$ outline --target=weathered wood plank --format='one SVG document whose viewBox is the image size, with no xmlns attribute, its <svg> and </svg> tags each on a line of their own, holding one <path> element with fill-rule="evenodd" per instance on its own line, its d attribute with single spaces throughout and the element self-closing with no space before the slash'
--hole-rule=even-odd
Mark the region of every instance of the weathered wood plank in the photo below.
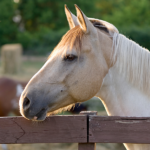
<svg viewBox="0 0 150 150">
<path fill-rule="evenodd" d="M 81 111 L 80 114 L 83 115 L 87 116 L 87 143 L 89 143 L 89 116 L 92 115 L 90 116 L 95 115 L 97 115 L 97 111 Z"/>
<path fill-rule="evenodd" d="M 78 150 L 96 150 L 96 143 L 79 143 L 78 146 Z"/>
<path fill-rule="evenodd" d="M 150 118 L 126 117 L 109 117 L 93 116 L 89 116 L 89 142 L 94 143 L 94 142 L 99 143 L 144 143 L 150 143 Z"/>
<path fill-rule="evenodd" d="M 28 143 L 80 143 L 86 143 L 87 141 L 87 117 L 83 115 L 78 116 L 72 115 L 74 116 L 52 116 L 48 117 L 45 121 L 41 122 L 35 122 L 27 120 L 22 117 L 14 117 L 0 118 L 0 143 Z"/>
</svg>

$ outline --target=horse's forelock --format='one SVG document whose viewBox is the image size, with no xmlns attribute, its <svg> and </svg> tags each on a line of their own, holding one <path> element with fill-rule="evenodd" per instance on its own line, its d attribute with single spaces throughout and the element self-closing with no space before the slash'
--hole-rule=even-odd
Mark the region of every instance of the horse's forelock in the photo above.
<svg viewBox="0 0 150 150">
<path fill-rule="evenodd" d="M 71 50 L 74 46 L 78 52 L 80 52 L 82 48 L 82 39 L 84 34 L 82 30 L 79 25 L 75 27 L 70 30 L 64 35 L 59 43 L 55 48 L 54 50 L 58 49 L 62 49 L 63 48 L 64 50 L 69 48 Z"/>
</svg>

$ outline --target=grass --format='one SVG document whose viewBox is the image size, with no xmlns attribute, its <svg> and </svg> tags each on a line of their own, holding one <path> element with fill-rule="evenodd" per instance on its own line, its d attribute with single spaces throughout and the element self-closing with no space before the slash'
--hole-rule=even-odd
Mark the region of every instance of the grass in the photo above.
<svg viewBox="0 0 150 150">
<path fill-rule="evenodd" d="M 46 61 L 47 58 L 45 57 L 35 57 L 23 56 L 21 67 L 21 69 L 19 73 L 17 74 L 3 74 L 2 69 L 2 64 L 0 61 L 0 77 L 6 77 L 21 81 L 29 81 L 32 76 L 41 68 Z"/>
</svg>

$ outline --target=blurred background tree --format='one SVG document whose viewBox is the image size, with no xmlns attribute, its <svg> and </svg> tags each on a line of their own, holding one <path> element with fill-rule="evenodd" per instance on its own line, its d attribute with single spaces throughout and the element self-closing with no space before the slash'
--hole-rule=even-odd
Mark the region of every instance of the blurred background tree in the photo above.
<svg viewBox="0 0 150 150">
<path fill-rule="evenodd" d="M 87 10 L 85 9 L 88 8 L 90 12 L 94 11 L 94 4 L 93 2 L 92 6 L 90 1 L 76 0 L 72 1 L 64 0 L 63 1 L 57 0 L 54 1 L 50 0 L 39 0 L 29 1 L 23 0 L 18 3 L 18 9 L 22 18 L 20 23 L 24 25 L 24 30 L 23 32 L 18 34 L 18 39 L 20 43 L 22 43 L 27 52 L 32 53 L 37 53 L 50 52 L 57 44 L 64 33 L 69 29 L 64 10 L 64 4 L 67 4 L 71 10 L 75 13 L 74 5 L 72 4 L 77 3 L 82 6 L 83 6 L 83 10 Z M 88 14 L 90 14 L 89 11 Z"/>
<path fill-rule="evenodd" d="M 0 45 L 2 45 L 6 43 L 11 43 L 15 42 L 17 35 L 17 25 L 13 22 L 13 18 L 15 14 L 15 10 L 14 3 L 12 0 L 0 0 Z"/>
<path fill-rule="evenodd" d="M 90 17 L 102 19 L 114 24 L 119 30 L 119 31 L 148 49 L 150 49 L 150 42 L 149 44 L 150 36 L 150 26 L 149 28 L 150 21 L 149 17 L 150 11 L 150 0 L 141 0 L 137 2 L 137 0 L 106 0 L 85 0 L 54 0 L 56 1 L 50 0 L 0 0 L 0 39 L 1 37 L 0 44 L 1 45 L 8 43 L 20 43 L 23 45 L 25 54 L 30 54 L 34 55 L 37 54 L 44 55 L 50 53 L 60 40 L 63 34 L 69 29 L 64 10 L 64 4 L 66 4 L 75 15 L 74 3 L 78 5 L 88 17 Z"/>
</svg>

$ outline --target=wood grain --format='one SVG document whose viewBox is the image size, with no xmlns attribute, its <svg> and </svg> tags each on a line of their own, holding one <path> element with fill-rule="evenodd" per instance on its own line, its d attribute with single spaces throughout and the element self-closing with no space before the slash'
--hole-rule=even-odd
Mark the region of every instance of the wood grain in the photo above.
<svg viewBox="0 0 150 150">
<path fill-rule="evenodd" d="M 89 142 L 94 143 L 94 142 L 99 143 L 144 143 L 150 143 L 150 118 L 146 118 L 130 117 L 107 117 L 93 116 L 89 116 Z"/>
<path fill-rule="evenodd" d="M 0 143 L 4 144 L 5 143 L 56 143 L 86 143 L 87 141 L 87 117 L 83 115 L 78 116 L 72 115 L 74 116 L 52 116 L 48 117 L 45 121 L 41 122 L 35 122 L 27 120 L 22 117 L 14 117 L 0 118 Z"/>
</svg>

